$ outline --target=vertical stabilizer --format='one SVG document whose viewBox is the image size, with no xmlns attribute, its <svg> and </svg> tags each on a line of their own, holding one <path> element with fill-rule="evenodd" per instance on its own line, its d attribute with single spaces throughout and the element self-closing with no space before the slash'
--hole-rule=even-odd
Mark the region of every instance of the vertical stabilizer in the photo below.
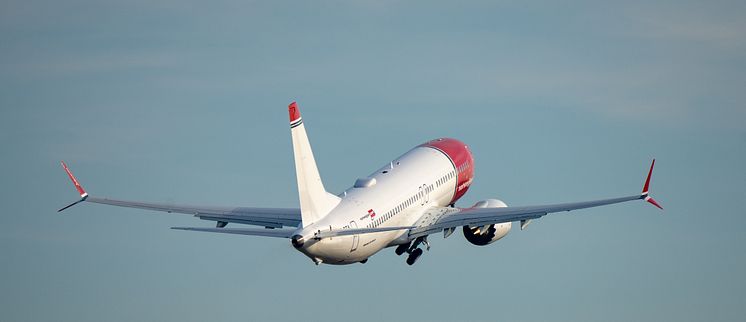
<svg viewBox="0 0 746 322">
<path fill-rule="evenodd" d="M 302 220 L 302 226 L 306 226 L 317 221 L 325 216 L 340 202 L 340 198 L 327 192 L 320 177 L 318 170 L 303 122 L 298 108 L 295 101 L 289 105 L 289 115 L 294 156 Z"/>
</svg>

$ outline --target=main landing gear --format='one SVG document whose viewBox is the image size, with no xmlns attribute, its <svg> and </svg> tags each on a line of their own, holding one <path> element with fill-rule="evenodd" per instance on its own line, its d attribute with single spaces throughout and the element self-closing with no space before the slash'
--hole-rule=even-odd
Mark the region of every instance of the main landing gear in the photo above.
<svg viewBox="0 0 746 322">
<path fill-rule="evenodd" d="M 430 246 L 427 240 L 426 236 L 422 237 L 418 237 L 410 244 L 403 244 L 398 246 L 395 251 L 396 255 L 401 255 L 405 252 L 409 254 L 405 262 L 409 265 L 413 265 L 417 260 L 423 253 L 423 250 L 419 246 L 421 243 L 426 245 L 426 248 L 429 252 Z"/>
<path fill-rule="evenodd" d="M 411 266 L 412 265 L 416 262 L 419 257 L 423 254 L 423 250 L 420 248 L 418 248 L 413 251 L 410 254 L 406 260 L 406 263 Z"/>
</svg>

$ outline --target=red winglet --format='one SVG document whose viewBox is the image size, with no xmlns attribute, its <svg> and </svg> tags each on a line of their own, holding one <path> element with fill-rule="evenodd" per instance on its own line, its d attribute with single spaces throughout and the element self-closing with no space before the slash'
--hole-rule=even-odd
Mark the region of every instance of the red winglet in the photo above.
<svg viewBox="0 0 746 322">
<path fill-rule="evenodd" d="M 647 196 L 643 199 L 646 201 L 657 207 L 662 210 L 663 210 L 663 208 L 656 200 L 649 196 Z"/>
<path fill-rule="evenodd" d="M 290 123 L 294 123 L 296 121 L 301 118 L 300 112 L 295 101 L 291 102 L 288 107 L 289 113 L 289 117 Z"/>
<path fill-rule="evenodd" d="M 643 189 L 642 194 L 647 194 L 649 190 L 649 186 L 653 169 L 655 164 L 655 159 L 653 159 L 645 184 Z"/>
<path fill-rule="evenodd" d="M 657 207 L 662 210 L 663 210 L 663 208 L 656 200 L 649 196 L 649 189 L 652 173 L 655 163 L 655 159 L 653 159 L 651 166 L 644 185 L 642 193 L 642 198 L 647 202 Z"/>
<path fill-rule="evenodd" d="M 60 161 L 64 169 L 75 186 L 81 197 L 82 198 L 89 196 L 74 176 L 67 166 L 64 161 Z"/>
</svg>

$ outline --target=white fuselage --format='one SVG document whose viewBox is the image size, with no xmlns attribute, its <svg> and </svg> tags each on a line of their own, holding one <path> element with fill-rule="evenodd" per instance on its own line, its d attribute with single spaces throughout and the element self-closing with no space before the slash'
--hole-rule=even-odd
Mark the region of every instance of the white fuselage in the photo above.
<svg viewBox="0 0 746 322">
<path fill-rule="evenodd" d="M 335 264 L 348 264 L 363 261 L 384 248 L 410 242 L 405 230 L 336 237 L 313 240 L 312 235 L 318 231 L 351 228 L 365 228 L 407 226 L 413 226 L 426 209 L 433 206 L 442 207 L 453 203 L 459 187 L 457 167 L 449 157 L 442 151 L 432 147 L 418 146 L 371 174 L 366 180 L 370 183 L 374 179 L 375 183 L 366 187 L 351 187 L 340 195 L 341 201 L 329 214 L 318 221 L 298 229 L 297 234 L 304 236 L 306 243 L 299 250 L 318 263 Z"/>
</svg>

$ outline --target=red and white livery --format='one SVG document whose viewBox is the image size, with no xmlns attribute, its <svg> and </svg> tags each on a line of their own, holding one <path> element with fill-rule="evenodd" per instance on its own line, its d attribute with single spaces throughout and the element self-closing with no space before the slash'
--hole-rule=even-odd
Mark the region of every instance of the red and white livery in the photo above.
<svg viewBox="0 0 746 322">
<path fill-rule="evenodd" d="M 272 237 L 289 239 L 294 248 L 307 256 L 315 263 L 338 264 L 364 263 L 372 256 L 385 248 L 393 247 L 397 255 L 408 254 L 406 261 L 411 266 L 423 253 L 422 244 L 429 250 L 428 235 L 441 232 L 448 237 L 460 226 L 467 241 L 475 245 L 488 245 L 507 235 L 515 221 L 524 229 L 530 221 L 551 213 L 594 207 L 641 199 L 663 209 L 648 193 L 654 162 L 651 166 L 641 194 L 608 199 L 558 204 L 512 207 L 497 199 L 487 199 L 465 208 L 455 207 L 456 203 L 469 189 L 474 177 L 474 159 L 468 146 L 457 139 L 441 138 L 420 144 L 364 178 L 358 178 L 353 186 L 339 194 L 329 193 L 325 188 L 320 176 L 298 106 L 294 101 L 288 107 L 300 208 L 216 207 L 182 206 L 170 204 L 127 201 L 89 196 L 63 162 L 63 167 L 81 196 L 80 200 L 59 210 L 63 210 L 83 201 L 102 204 L 193 215 L 201 219 L 216 222 L 215 228 L 189 227 L 171 227 L 175 229 Z M 228 223 L 259 226 L 264 228 L 226 227 Z"/>
</svg>

